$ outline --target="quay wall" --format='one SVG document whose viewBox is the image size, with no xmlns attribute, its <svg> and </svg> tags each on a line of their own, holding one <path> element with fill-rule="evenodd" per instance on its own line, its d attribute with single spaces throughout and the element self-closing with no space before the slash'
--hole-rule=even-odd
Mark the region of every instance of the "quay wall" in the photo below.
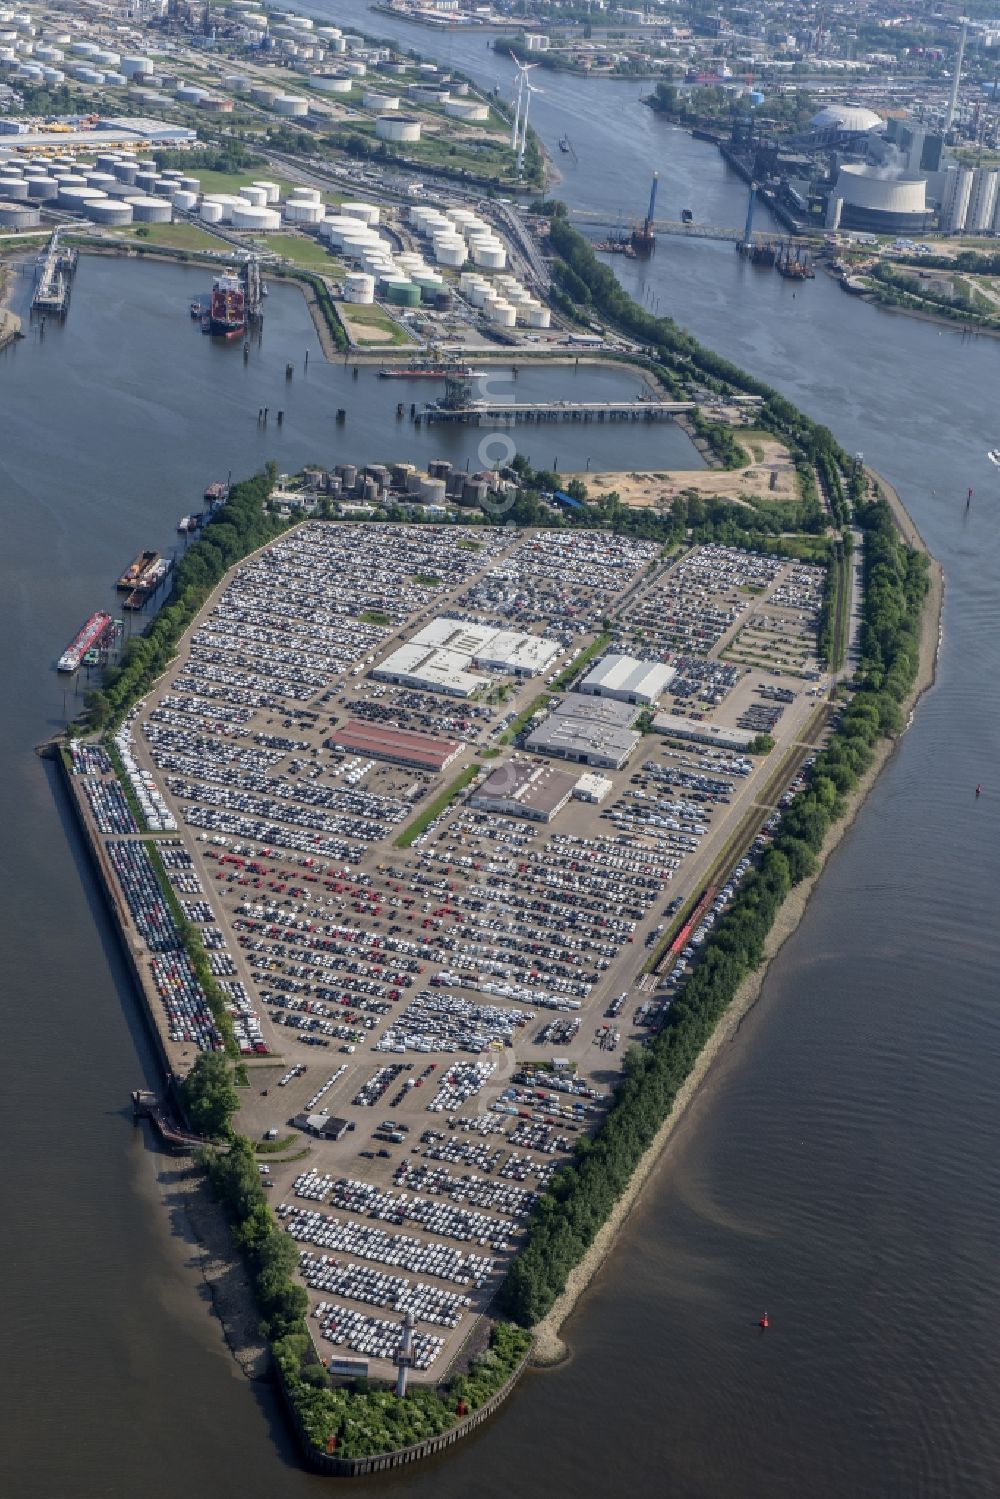
<svg viewBox="0 0 1000 1499">
<path fill-rule="evenodd" d="M 385 1453 L 352 1458 L 340 1457 L 315 1446 L 303 1427 L 299 1414 L 288 1392 L 279 1366 L 275 1363 L 280 1389 L 306 1463 L 315 1472 L 331 1477 L 354 1478 L 385 1472 L 428 1458 L 453 1446 L 486 1422 L 506 1400 L 517 1384 L 532 1359 L 531 1348 L 503 1386 L 480 1407 L 458 1421 L 452 1428 L 412 1446 Z"/>
<path fill-rule="evenodd" d="M 141 1003 L 142 1012 L 150 1033 L 164 1082 L 171 1088 L 174 1080 L 174 1072 L 159 1025 L 155 998 L 140 965 L 136 944 L 140 941 L 120 896 L 118 885 L 98 836 L 59 746 L 55 745 L 54 757 L 86 848 L 99 878 L 99 883 L 119 938 L 122 951 Z"/>
</svg>

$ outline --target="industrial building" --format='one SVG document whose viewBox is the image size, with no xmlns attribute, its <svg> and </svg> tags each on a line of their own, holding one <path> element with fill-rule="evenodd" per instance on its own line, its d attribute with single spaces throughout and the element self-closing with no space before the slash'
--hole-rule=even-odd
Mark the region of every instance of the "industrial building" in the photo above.
<svg viewBox="0 0 1000 1499">
<path fill-rule="evenodd" d="M 410 641 L 397 649 L 379 665 L 372 668 L 371 676 L 375 679 L 467 699 L 479 689 L 488 685 L 488 678 L 469 672 L 470 656 L 448 650 L 438 649 Z"/>
<path fill-rule="evenodd" d="M 578 688 L 581 693 L 614 699 L 636 705 L 649 705 L 659 698 L 676 675 L 675 669 L 662 663 L 650 662 L 619 654 L 608 654 L 601 659 L 588 674 Z"/>
<path fill-rule="evenodd" d="M 851 163 L 841 166 L 836 185 L 829 197 L 826 228 L 908 236 L 926 231 L 932 223 L 932 214 L 926 200 L 927 178 L 914 174 L 886 177 L 884 170 Z"/>
<path fill-rule="evenodd" d="M 629 727 L 635 716 L 634 706 L 612 699 L 603 700 L 571 692 L 526 739 L 525 747 L 532 752 L 602 768 L 621 769 L 627 762 L 642 736 Z"/>
<path fill-rule="evenodd" d="M 405 730 L 394 726 L 350 720 L 344 726 L 336 729 L 327 744 L 336 750 L 436 773 L 443 771 L 462 751 L 462 742 L 440 738 L 416 731 Z"/>
<path fill-rule="evenodd" d="M 753 732 L 736 728 L 731 728 L 697 719 L 660 712 L 652 719 L 655 732 L 680 739 L 736 751 L 745 751 L 756 736 Z"/>
<path fill-rule="evenodd" d="M 426 625 L 408 642 L 394 652 L 370 673 L 375 678 L 463 697 L 488 684 L 488 679 L 476 673 L 475 668 L 527 678 L 543 673 L 560 653 L 559 644 L 528 633 L 498 630 L 495 626 L 440 616 Z"/>
<path fill-rule="evenodd" d="M 579 778 L 572 794 L 575 799 L 595 804 L 600 804 L 611 790 L 613 784 L 610 778 L 594 772 L 585 772 Z"/>
<path fill-rule="evenodd" d="M 578 781 L 576 776 L 535 761 L 513 758 L 497 766 L 482 786 L 470 796 L 470 804 L 479 809 L 549 823 L 566 804 L 573 793 Z"/>
<path fill-rule="evenodd" d="M 532 634 L 498 629 L 491 625 L 439 616 L 414 635 L 412 643 L 444 649 L 467 657 L 474 667 L 526 677 L 538 675 L 545 671 L 560 652 L 559 644 Z"/>
</svg>

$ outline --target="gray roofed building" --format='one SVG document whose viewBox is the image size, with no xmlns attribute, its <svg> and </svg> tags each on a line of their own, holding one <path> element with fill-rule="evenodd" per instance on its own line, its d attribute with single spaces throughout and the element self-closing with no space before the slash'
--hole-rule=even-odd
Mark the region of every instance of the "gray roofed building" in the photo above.
<svg viewBox="0 0 1000 1499">
<path fill-rule="evenodd" d="M 635 704 L 651 704 L 659 698 L 676 675 L 675 669 L 663 663 L 644 661 L 625 655 L 609 653 L 596 664 L 580 684 L 578 690 L 584 694 L 608 697 Z"/>
</svg>

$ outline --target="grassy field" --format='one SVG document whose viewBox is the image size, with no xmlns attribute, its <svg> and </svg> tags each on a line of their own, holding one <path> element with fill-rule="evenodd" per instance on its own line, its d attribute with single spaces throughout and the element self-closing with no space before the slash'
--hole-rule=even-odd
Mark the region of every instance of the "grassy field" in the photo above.
<svg viewBox="0 0 1000 1499">
<path fill-rule="evenodd" d="M 331 276 L 341 276 L 344 270 L 343 264 L 332 256 L 322 244 L 305 236 L 281 233 L 262 236 L 254 240 L 255 244 L 264 251 L 275 253 L 299 268 Z"/>
<path fill-rule="evenodd" d="M 214 251 L 223 257 L 232 253 L 224 242 L 193 224 L 185 223 L 136 225 L 123 226 L 113 232 L 125 240 L 139 239 L 149 244 L 181 249 Z"/>
<path fill-rule="evenodd" d="M 271 172 L 266 163 L 260 167 L 237 173 L 227 173 L 193 168 L 191 174 L 200 179 L 202 193 L 238 193 L 239 189 L 256 181 L 267 181 L 277 183 L 284 197 L 289 195 L 293 189 L 301 184 Z M 320 195 L 325 203 L 335 204 L 345 201 L 343 193 L 324 192 Z"/>
<path fill-rule="evenodd" d="M 337 310 L 353 342 L 360 344 L 370 344 L 389 347 L 408 344 L 413 341 L 378 305 L 365 305 L 350 303 L 337 303 Z"/>
</svg>

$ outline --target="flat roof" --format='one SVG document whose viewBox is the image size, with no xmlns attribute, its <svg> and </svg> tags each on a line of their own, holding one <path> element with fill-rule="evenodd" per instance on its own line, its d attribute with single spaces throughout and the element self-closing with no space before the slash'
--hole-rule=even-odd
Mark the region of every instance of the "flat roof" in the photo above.
<svg viewBox="0 0 1000 1499">
<path fill-rule="evenodd" d="M 754 732 L 669 713 L 657 713 L 653 719 L 654 731 L 667 735 L 672 734 L 682 738 L 744 751 L 757 736 Z"/>
<path fill-rule="evenodd" d="M 610 728 L 630 728 L 639 713 L 638 705 L 611 698 L 601 698 L 572 691 L 561 701 L 553 707 L 552 712 L 554 716 L 575 718 Z"/>
<path fill-rule="evenodd" d="M 568 799 L 577 783 L 578 777 L 548 764 L 530 760 L 510 759 L 497 766 L 471 799 L 473 805 L 481 805 L 486 802 L 507 803 L 515 802 L 525 808 L 551 817 Z"/>
<path fill-rule="evenodd" d="M 415 731 L 406 730 L 393 725 L 384 725 L 353 719 L 331 733 L 331 742 L 339 748 L 355 753 L 370 754 L 424 766 L 429 769 L 442 768 L 462 747 L 462 741 L 441 738 Z"/>
<path fill-rule="evenodd" d="M 577 717 L 551 715 L 540 727 L 532 732 L 525 742 L 528 749 L 540 753 L 577 756 L 595 755 L 616 765 L 625 762 L 642 736 L 629 729 L 596 723 Z"/>
<path fill-rule="evenodd" d="M 487 679 L 467 671 L 470 657 L 447 649 L 438 649 L 411 641 L 401 646 L 382 662 L 372 668 L 372 676 L 377 678 L 386 675 L 406 677 L 433 690 L 453 691 L 468 696 L 480 687 L 487 684 Z"/>
<path fill-rule="evenodd" d="M 530 633 L 501 629 L 489 624 L 440 616 L 431 621 L 413 636 L 410 643 L 447 650 L 467 657 L 470 664 L 525 674 L 536 674 L 542 671 L 559 655 L 561 648 L 558 643 Z"/>
<path fill-rule="evenodd" d="M 645 661 L 625 655 L 611 653 L 607 655 L 592 668 L 581 685 L 583 691 L 616 692 L 646 697 L 650 702 L 659 697 L 676 675 L 675 669 L 665 663 Z"/>
</svg>

